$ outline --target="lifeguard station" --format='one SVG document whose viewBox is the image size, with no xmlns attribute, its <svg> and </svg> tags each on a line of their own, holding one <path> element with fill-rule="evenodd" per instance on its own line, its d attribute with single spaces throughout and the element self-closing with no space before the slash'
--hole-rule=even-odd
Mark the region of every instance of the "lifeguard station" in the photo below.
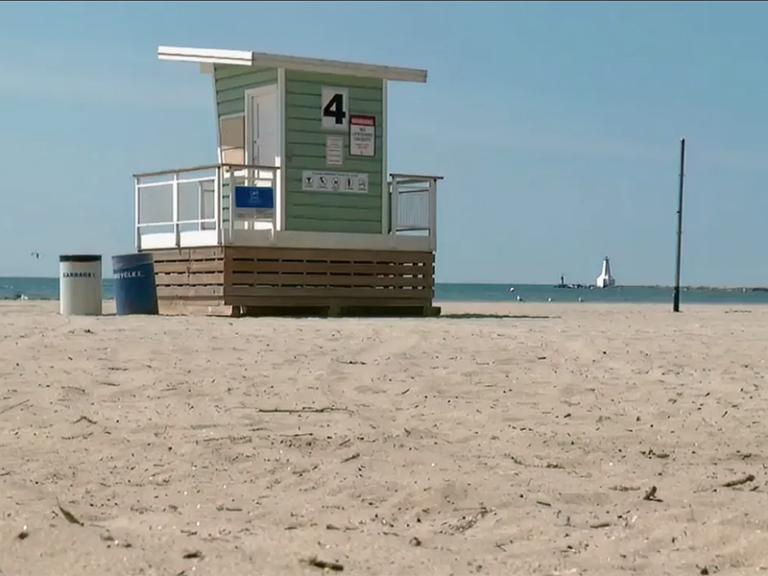
<svg viewBox="0 0 768 576">
<path fill-rule="evenodd" d="M 135 175 L 136 248 L 153 254 L 160 304 L 179 303 L 226 307 L 233 315 L 287 313 L 435 315 L 440 311 L 433 307 L 436 236 L 436 187 L 440 177 L 387 172 L 387 83 L 393 81 L 426 83 L 427 71 L 241 51 L 159 47 L 159 59 L 197 63 L 213 80 L 218 138 L 218 160 L 216 164 Z"/>
</svg>

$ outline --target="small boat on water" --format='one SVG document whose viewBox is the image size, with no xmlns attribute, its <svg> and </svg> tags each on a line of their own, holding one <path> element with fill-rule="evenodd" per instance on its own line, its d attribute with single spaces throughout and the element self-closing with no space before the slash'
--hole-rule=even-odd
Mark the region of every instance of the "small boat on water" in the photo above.
<svg viewBox="0 0 768 576">
<path fill-rule="evenodd" d="M 589 287 L 581 284 L 566 284 L 564 280 L 564 275 L 561 275 L 560 279 L 560 283 L 554 286 L 554 288 L 565 289 L 580 289 L 587 288 Z"/>
</svg>

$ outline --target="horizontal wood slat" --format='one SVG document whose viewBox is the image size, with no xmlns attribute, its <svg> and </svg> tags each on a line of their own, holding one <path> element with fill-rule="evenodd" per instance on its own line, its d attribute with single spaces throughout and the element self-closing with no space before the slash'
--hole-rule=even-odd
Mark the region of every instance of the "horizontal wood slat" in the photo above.
<svg viewBox="0 0 768 576">
<path fill-rule="evenodd" d="M 393 250 L 384 251 L 380 250 L 345 250 L 305 249 L 262 247 L 255 248 L 247 247 L 227 247 L 226 256 L 227 261 L 240 260 L 304 261 L 319 262 L 358 262 L 362 263 L 381 262 L 399 264 L 408 263 L 434 264 L 434 254 L 430 252 L 397 251 Z"/>
<path fill-rule="evenodd" d="M 412 290 L 402 289 L 372 288 L 360 288 L 352 287 L 348 288 L 310 287 L 265 287 L 243 286 L 226 286 L 224 291 L 225 299 L 232 297 L 266 297 L 317 298 L 340 299 L 349 298 L 374 300 L 378 298 L 393 299 L 403 298 L 408 299 L 418 299 L 431 300 L 433 296 L 433 291 L 426 289 L 416 289 Z"/>
<path fill-rule="evenodd" d="M 219 273 L 174 273 L 170 274 L 162 273 L 156 273 L 155 277 L 157 285 L 173 286 L 186 285 L 223 285 L 225 276 L 223 272 Z"/>
<path fill-rule="evenodd" d="M 158 298 L 190 298 L 213 297 L 221 297 L 224 292 L 224 286 L 157 286 Z"/>
<path fill-rule="evenodd" d="M 224 247 L 208 247 L 206 248 L 198 248 L 178 249 L 150 251 L 155 262 L 174 261 L 205 260 L 224 258 Z"/>
<path fill-rule="evenodd" d="M 226 275 L 226 283 L 232 285 L 275 286 L 293 287 L 300 286 L 358 287 L 432 287 L 432 277 L 412 276 L 334 275 L 269 274 L 231 273 Z"/>
<path fill-rule="evenodd" d="M 419 298 L 395 298 L 391 299 L 379 297 L 375 299 L 365 298 L 356 298 L 347 296 L 343 298 L 333 299 L 326 296 L 319 297 L 305 296 L 298 297 L 286 296 L 262 296 L 230 296 L 226 298 L 227 304 L 238 306 L 271 307 L 345 307 L 350 308 L 355 307 L 359 308 L 418 307 L 422 308 L 431 306 L 431 299 Z"/>
<path fill-rule="evenodd" d="M 288 261 L 284 260 L 274 261 L 252 260 L 232 260 L 228 269 L 234 272 L 280 274 L 302 273 L 307 274 L 339 274 L 362 275 L 376 275 L 380 274 L 391 275 L 407 274 L 412 275 L 433 275 L 434 269 L 433 264 L 386 263 L 344 262 Z"/>
<path fill-rule="evenodd" d="M 223 273 L 224 269 L 224 259 L 217 260 L 170 262 L 168 261 L 155 263 L 155 270 L 156 274 L 197 273 L 214 273 L 219 272 Z"/>
</svg>

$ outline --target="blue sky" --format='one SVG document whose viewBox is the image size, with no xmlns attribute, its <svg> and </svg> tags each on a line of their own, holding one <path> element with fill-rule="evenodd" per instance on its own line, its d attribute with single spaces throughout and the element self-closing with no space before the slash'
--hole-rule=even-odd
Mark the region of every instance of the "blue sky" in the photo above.
<svg viewBox="0 0 768 576">
<path fill-rule="evenodd" d="M 429 83 L 391 86 L 389 171 L 440 174 L 438 280 L 464 282 L 553 283 L 562 272 L 572 282 L 594 282 L 603 256 L 608 254 L 620 284 L 670 284 L 673 279 L 679 137 L 688 140 L 683 279 L 685 284 L 768 285 L 768 105 L 768 81 L 762 72 L 768 50 L 768 4 L 753 2 L 359 2 L 0 2 L 0 243 L 0 275 L 56 276 L 59 252 L 125 253 L 133 250 L 133 173 L 215 162 L 215 125 L 210 83 L 194 65 L 157 61 L 157 45 L 243 49 L 424 68 L 430 72 Z"/>
</svg>

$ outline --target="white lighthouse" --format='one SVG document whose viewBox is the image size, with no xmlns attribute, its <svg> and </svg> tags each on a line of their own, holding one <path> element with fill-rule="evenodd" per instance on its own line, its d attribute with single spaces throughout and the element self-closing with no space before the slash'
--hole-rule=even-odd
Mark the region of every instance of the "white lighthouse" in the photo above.
<svg viewBox="0 0 768 576">
<path fill-rule="evenodd" d="M 615 278 L 611 275 L 609 258 L 606 256 L 603 261 L 601 274 L 597 277 L 596 282 L 596 288 L 606 288 L 616 286 Z"/>
</svg>

